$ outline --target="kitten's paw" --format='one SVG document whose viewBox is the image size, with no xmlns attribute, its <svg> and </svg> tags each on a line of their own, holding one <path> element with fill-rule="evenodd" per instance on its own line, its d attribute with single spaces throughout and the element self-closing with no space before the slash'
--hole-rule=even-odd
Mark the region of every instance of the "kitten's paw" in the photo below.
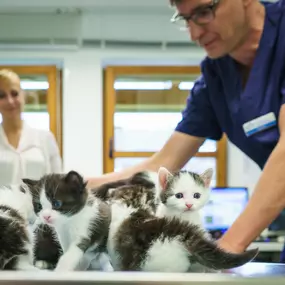
<svg viewBox="0 0 285 285">
<path fill-rule="evenodd" d="M 49 269 L 53 268 L 53 265 L 46 261 L 42 260 L 39 260 L 35 262 L 35 266 L 40 269 Z"/>
<path fill-rule="evenodd" d="M 102 270 L 106 272 L 113 272 L 114 270 L 111 264 L 109 263 L 107 264 L 102 266 Z"/>
<path fill-rule="evenodd" d="M 23 271 L 40 271 L 40 269 L 35 266 L 28 264 L 19 264 L 16 269 L 16 270 Z"/>
<path fill-rule="evenodd" d="M 60 272 L 75 271 L 76 267 L 72 264 L 67 262 L 59 262 L 54 270 L 56 272 Z"/>
<path fill-rule="evenodd" d="M 53 270 L 56 272 L 62 272 L 75 271 L 68 266 L 66 266 L 60 265 L 62 266 L 58 266 Z"/>
<path fill-rule="evenodd" d="M 31 259 L 29 255 L 21 255 L 23 256 L 19 256 L 17 263 L 15 267 L 16 270 L 23 271 L 39 271 L 40 269 L 33 265 L 32 262 L 32 257 Z"/>
</svg>

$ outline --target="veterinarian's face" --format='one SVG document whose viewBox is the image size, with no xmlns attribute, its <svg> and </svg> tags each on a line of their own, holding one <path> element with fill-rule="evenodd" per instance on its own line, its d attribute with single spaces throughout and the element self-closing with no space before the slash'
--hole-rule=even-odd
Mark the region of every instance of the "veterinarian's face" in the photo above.
<svg viewBox="0 0 285 285">
<path fill-rule="evenodd" d="M 200 46 L 204 49 L 209 57 L 214 58 L 219 58 L 234 51 L 242 41 L 245 35 L 247 28 L 247 23 L 245 15 L 246 5 L 244 3 L 252 0 L 183 0 L 177 2 L 176 6 L 177 10 L 177 16 L 172 19 L 181 22 L 188 31 L 192 41 L 196 42 Z"/>
</svg>

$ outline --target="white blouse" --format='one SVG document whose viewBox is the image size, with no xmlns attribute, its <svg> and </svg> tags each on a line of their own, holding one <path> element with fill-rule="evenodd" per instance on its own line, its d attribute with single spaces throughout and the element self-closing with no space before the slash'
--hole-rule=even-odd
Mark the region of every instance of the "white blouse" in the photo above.
<svg viewBox="0 0 285 285">
<path fill-rule="evenodd" d="M 18 147 L 17 149 L 10 145 L 4 132 L 2 124 L 0 126 L 0 185 L 8 185 L 18 183 L 20 182 L 22 178 L 39 179 L 42 175 L 53 172 L 58 173 L 62 172 L 62 164 L 57 143 L 52 133 L 48 131 L 31 128 L 25 122 L 23 128 Z"/>
</svg>

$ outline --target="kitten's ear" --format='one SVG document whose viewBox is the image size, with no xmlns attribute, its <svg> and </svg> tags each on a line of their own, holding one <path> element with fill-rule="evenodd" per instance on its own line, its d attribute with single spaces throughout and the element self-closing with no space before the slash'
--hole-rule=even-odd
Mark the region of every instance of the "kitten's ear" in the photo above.
<svg viewBox="0 0 285 285">
<path fill-rule="evenodd" d="M 37 185 L 39 181 L 40 180 L 36 180 L 25 178 L 23 178 L 22 181 L 24 183 L 30 187 L 33 187 Z"/>
<path fill-rule="evenodd" d="M 159 185 L 161 189 L 162 190 L 166 190 L 167 184 L 167 183 L 169 180 L 173 175 L 164 167 L 160 167 L 158 171 L 158 177 Z"/>
<path fill-rule="evenodd" d="M 67 173 L 65 177 L 65 182 L 68 184 L 74 185 L 80 188 L 80 189 L 84 189 L 86 187 L 87 183 L 87 182 L 84 181 L 82 176 L 77 172 L 72 170 Z"/>
<path fill-rule="evenodd" d="M 210 168 L 208 169 L 201 174 L 200 176 L 204 182 L 206 188 L 207 186 L 207 188 L 211 186 L 210 185 L 212 178 L 213 174 L 213 170 L 214 169 Z"/>
</svg>

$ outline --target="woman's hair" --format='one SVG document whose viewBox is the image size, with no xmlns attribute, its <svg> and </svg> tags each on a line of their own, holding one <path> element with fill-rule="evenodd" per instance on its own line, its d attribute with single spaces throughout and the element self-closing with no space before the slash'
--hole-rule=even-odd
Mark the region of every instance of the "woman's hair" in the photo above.
<svg viewBox="0 0 285 285">
<path fill-rule="evenodd" d="M 10 81 L 15 80 L 16 80 L 20 82 L 20 78 L 18 74 L 13 71 L 9 69 L 0 69 L 0 81 L 2 80 L 10 82 Z"/>
</svg>

